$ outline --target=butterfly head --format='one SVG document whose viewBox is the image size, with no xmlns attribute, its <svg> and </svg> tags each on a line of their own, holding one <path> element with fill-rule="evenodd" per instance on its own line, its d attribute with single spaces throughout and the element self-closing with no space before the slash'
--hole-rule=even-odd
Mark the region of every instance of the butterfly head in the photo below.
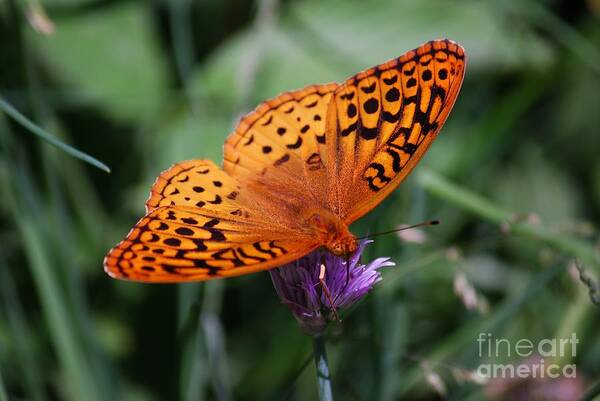
<svg viewBox="0 0 600 401">
<path fill-rule="evenodd" d="M 349 230 L 347 225 L 335 215 L 321 211 L 312 215 L 308 220 L 309 225 L 314 233 L 325 248 L 335 256 L 349 256 L 356 252 L 358 248 L 358 240 Z"/>
<path fill-rule="evenodd" d="M 356 238 L 351 234 L 334 240 L 328 243 L 327 248 L 333 255 L 340 257 L 344 256 L 345 257 L 349 256 L 355 253 L 358 248 L 358 242 Z"/>
</svg>

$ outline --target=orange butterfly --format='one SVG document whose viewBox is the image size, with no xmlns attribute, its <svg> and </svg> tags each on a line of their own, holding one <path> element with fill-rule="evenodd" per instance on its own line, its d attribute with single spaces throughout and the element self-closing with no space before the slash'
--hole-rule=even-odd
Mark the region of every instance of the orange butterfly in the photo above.
<svg viewBox="0 0 600 401">
<path fill-rule="evenodd" d="M 174 282 L 199 281 L 240 275 L 274 268 L 302 257 L 321 246 L 338 256 L 352 254 L 357 249 L 357 238 L 348 230 L 350 224 L 371 210 L 396 188 L 417 164 L 438 134 L 455 102 L 463 80 L 466 60 L 463 47 L 446 39 L 429 42 L 393 60 L 359 73 L 340 84 L 313 85 L 267 101 L 242 119 L 236 129 L 225 141 L 223 169 L 208 160 L 192 160 L 176 164 L 157 178 L 146 204 L 146 215 L 135 225 L 126 238 L 108 253 L 104 261 L 105 270 L 111 277 L 148 282 Z"/>
</svg>

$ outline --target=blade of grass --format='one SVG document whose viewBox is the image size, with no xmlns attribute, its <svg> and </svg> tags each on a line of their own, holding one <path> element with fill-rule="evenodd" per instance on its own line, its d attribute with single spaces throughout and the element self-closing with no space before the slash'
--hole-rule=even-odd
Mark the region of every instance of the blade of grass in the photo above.
<svg viewBox="0 0 600 401">
<path fill-rule="evenodd" d="M 85 357 L 79 338 L 75 334 L 75 330 L 67 300 L 62 291 L 47 239 L 41 229 L 46 218 L 41 205 L 39 193 L 33 184 L 28 164 L 22 156 L 16 161 L 6 161 L 8 169 L 4 172 L 11 178 L 4 181 L 15 184 L 3 192 L 23 246 L 23 252 L 27 259 L 33 283 L 39 297 L 51 341 L 62 368 L 70 399 L 97 401 L 101 399 L 96 380 Z M 3 145 L 9 143 L 6 130 L 0 130 Z M 10 154 L 20 156 L 24 154 L 13 144 Z"/>
<path fill-rule="evenodd" d="M 200 323 L 203 333 L 209 363 L 212 373 L 213 386 L 215 397 L 218 401 L 229 401 L 233 399 L 230 383 L 225 344 L 225 333 L 219 318 L 225 285 L 224 280 L 217 280 L 206 283 Z"/>
<path fill-rule="evenodd" d="M 208 368 L 209 363 L 207 354 L 205 348 L 205 343 L 204 332 L 202 329 L 202 324 L 199 319 L 196 331 L 196 335 L 191 339 L 193 343 L 191 353 L 192 360 L 189 368 L 183 378 L 185 382 L 182 381 L 183 391 L 183 395 L 182 399 L 186 401 L 204 401 L 207 386 L 210 376 L 210 372 Z"/>
<path fill-rule="evenodd" d="M 80 348 L 74 333 L 66 305 L 57 281 L 49 262 L 50 258 L 44 246 L 44 242 L 36 228 L 36 223 L 22 215 L 19 225 L 19 232 L 24 241 L 26 251 L 33 276 L 45 309 L 44 315 L 59 358 L 64 367 L 67 380 L 73 392 L 73 399 L 98 400 L 98 392 L 96 388 L 95 381 L 91 376 L 91 372 L 83 356 L 84 354 Z"/>
<path fill-rule="evenodd" d="M 0 401 L 9 401 L 2 376 L 2 373 L 0 369 Z"/>
<path fill-rule="evenodd" d="M 189 283 L 178 286 L 178 308 L 179 344 L 181 344 L 181 355 L 179 384 L 180 386 L 180 399 L 183 401 L 203 401 L 206 390 L 209 376 L 207 367 L 208 363 L 204 346 L 204 334 L 199 321 L 200 311 L 200 307 L 197 302 L 201 287 L 196 283 Z"/>
<path fill-rule="evenodd" d="M 10 271 L 4 261 L 0 259 L 0 292 L 5 307 L 7 322 L 12 335 L 16 352 L 16 364 L 15 368 L 19 370 L 19 376 L 23 378 L 23 385 L 26 394 L 32 401 L 44 401 L 46 399 L 42 385 L 42 375 L 40 371 L 40 366 L 36 361 L 33 348 L 30 344 L 32 343 L 31 336 L 31 331 L 24 317 L 26 316 Z"/>
<path fill-rule="evenodd" d="M 190 21 L 192 3 L 187 0 L 171 0 L 169 3 L 169 25 L 173 42 L 174 58 L 177 72 L 181 81 L 184 95 L 189 105 L 192 114 L 197 114 L 199 107 L 198 103 L 195 99 L 189 84 L 189 77 L 194 65 L 194 43 Z"/>
<path fill-rule="evenodd" d="M 55 146 L 68 154 L 104 171 L 110 174 L 110 168 L 102 162 L 83 152 L 75 148 L 56 139 L 49 133 L 31 121 L 0 96 L 0 109 L 25 128 L 45 141 Z"/>
<path fill-rule="evenodd" d="M 44 170 L 50 202 L 47 202 L 49 213 L 47 213 L 53 227 L 61 227 L 61 235 L 56 236 L 46 231 L 45 236 L 57 259 L 57 267 L 64 282 L 65 296 L 72 320 L 73 326 L 76 330 L 75 334 L 81 342 L 94 376 L 99 384 L 103 399 L 122 399 L 118 394 L 120 389 L 119 383 L 100 351 L 96 339 L 94 325 L 90 318 L 92 314 L 89 308 L 87 299 L 84 293 L 85 287 L 81 277 L 80 270 L 75 262 L 80 259 L 78 246 L 72 245 L 85 242 L 74 235 L 76 220 L 72 217 L 60 180 L 61 176 L 60 162 L 55 158 L 56 152 L 47 147 L 43 153 Z"/>
<path fill-rule="evenodd" d="M 541 3 L 533 2 L 526 2 L 527 6 L 519 8 L 523 16 L 533 26 L 548 33 L 558 42 L 571 52 L 584 64 L 589 68 L 597 73 L 600 73 L 600 50 L 593 42 L 582 35 L 580 31 L 568 24 L 561 18 L 554 14 L 548 7 Z"/>
<path fill-rule="evenodd" d="M 417 175 L 418 182 L 429 192 L 477 216 L 497 225 L 506 224 L 512 233 L 519 234 L 543 242 L 556 249 L 583 260 L 597 269 L 600 268 L 600 257 L 593 247 L 587 243 L 575 238 L 568 234 L 552 232 L 542 225 L 527 224 L 514 222 L 516 214 L 499 206 L 479 195 L 446 179 L 442 176 L 430 170 L 422 168 Z"/>
</svg>

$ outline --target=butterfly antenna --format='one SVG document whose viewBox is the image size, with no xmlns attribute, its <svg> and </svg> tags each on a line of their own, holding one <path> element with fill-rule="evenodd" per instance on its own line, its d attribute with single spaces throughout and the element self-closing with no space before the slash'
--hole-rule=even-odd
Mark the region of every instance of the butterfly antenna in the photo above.
<svg viewBox="0 0 600 401">
<path fill-rule="evenodd" d="M 440 220 L 432 220 L 428 221 L 416 224 L 395 229 L 377 233 L 360 237 L 357 238 L 358 240 L 367 239 L 383 235 L 388 235 L 386 234 L 394 233 L 406 230 L 420 227 L 437 225 L 440 224 Z"/>
</svg>

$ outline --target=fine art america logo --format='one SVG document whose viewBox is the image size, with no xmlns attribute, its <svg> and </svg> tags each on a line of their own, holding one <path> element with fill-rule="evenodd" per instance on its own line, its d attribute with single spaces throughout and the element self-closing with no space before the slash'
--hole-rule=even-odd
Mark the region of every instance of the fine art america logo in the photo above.
<svg viewBox="0 0 600 401">
<path fill-rule="evenodd" d="M 493 337 L 491 333 L 480 333 L 477 339 L 479 357 L 493 362 L 480 364 L 476 371 L 481 377 L 488 378 L 552 378 L 565 377 L 572 378 L 576 377 L 576 364 L 558 364 L 557 360 L 572 360 L 576 355 L 579 340 L 574 332 L 567 338 L 549 338 L 540 340 L 536 342 L 523 338 L 518 340 Z M 494 360 L 506 360 L 514 362 L 500 363 L 495 363 Z"/>
</svg>

